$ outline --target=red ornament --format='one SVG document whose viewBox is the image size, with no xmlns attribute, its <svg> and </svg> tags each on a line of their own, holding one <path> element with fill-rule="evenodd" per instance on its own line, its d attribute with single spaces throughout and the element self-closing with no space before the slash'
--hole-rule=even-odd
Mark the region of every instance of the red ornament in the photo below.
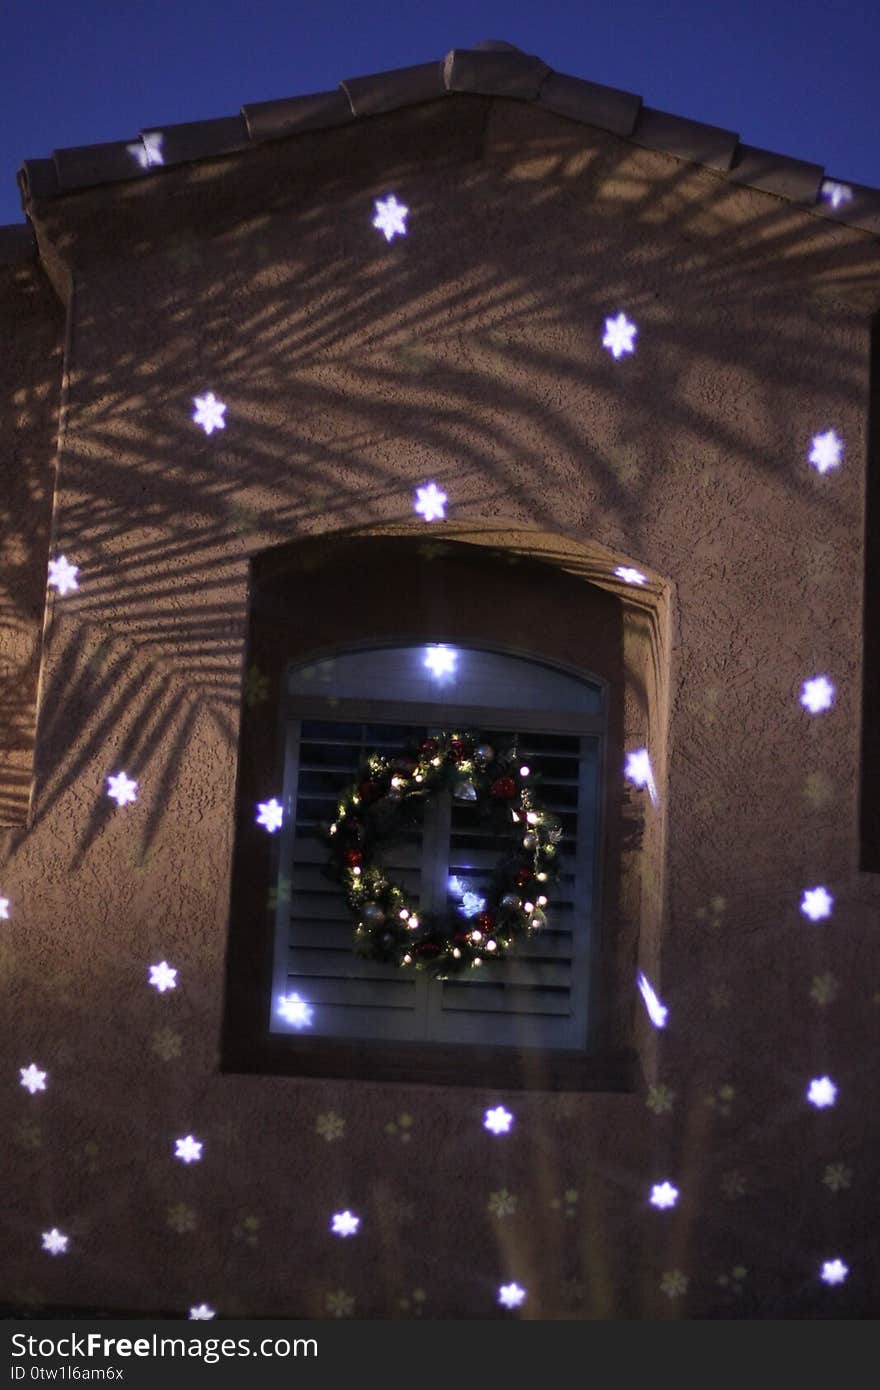
<svg viewBox="0 0 880 1390">
<path fill-rule="evenodd" d="M 345 859 L 348 867 L 353 868 L 361 865 L 363 858 L 361 851 L 354 849 L 349 849 L 345 854 Z"/>
<path fill-rule="evenodd" d="M 438 744 L 436 739 L 428 739 L 419 744 L 419 752 L 426 755 L 432 755 L 436 753 L 438 748 Z"/>
<path fill-rule="evenodd" d="M 362 800 L 367 801 L 374 800 L 380 791 L 380 786 L 374 781 L 368 780 L 359 784 L 358 793 Z"/>
<path fill-rule="evenodd" d="M 523 867 L 516 872 L 515 879 L 516 887 L 523 888 L 533 879 L 533 871 L 527 867 Z"/>
<path fill-rule="evenodd" d="M 514 797 L 516 793 L 516 783 L 512 777 L 502 777 L 495 780 L 490 787 L 490 795 L 496 799 L 510 799 Z"/>
<path fill-rule="evenodd" d="M 449 749 L 449 757 L 451 761 L 458 762 L 464 758 L 468 751 L 468 745 L 465 739 L 458 738 L 450 740 Z"/>
<path fill-rule="evenodd" d="M 495 927 L 495 915 L 491 912 L 483 912 L 477 916 L 477 923 L 483 932 L 489 932 Z"/>
</svg>

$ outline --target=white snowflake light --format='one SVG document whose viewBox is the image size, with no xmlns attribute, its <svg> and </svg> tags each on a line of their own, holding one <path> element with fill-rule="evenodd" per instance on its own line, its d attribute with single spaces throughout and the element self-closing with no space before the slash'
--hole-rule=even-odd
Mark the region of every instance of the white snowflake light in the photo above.
<svg viewBox="0 0 880 1390">
<path fill-rule="evenodd" d="M 628 754 L 624 771 L 624 775 L 638 786 L 647 788 L 652 804 L 656 805 L 658 801 L 658 794 L 649 755 L 647 749 L 640 749 Z"/>
<path fill-rule="evenodd" d="M 820 195 L 834 210 L 853 199 L 853 191 L 850 185 L 826 178 L 821 184 Z"/>
<path fill-rule="evenodd" d="M 665 1209 L 673 1207 L 677 1202 L 679 1194 L 678 1190 L 668 1182 L 654 1185 L 651 1192 L 650 1203 L 659 1209 Z"/>
<path fill-rule="evenodd" d="M 265 827 L 271 834 L 281 826 L 283 817 L 283 807 L 273 797 L 268 803 L 258 803 L 258 812 L 256 822 Z"/>
<path fill-rule="evenodd" d="M 69 1237 L 61 1233 L 56 1227 L 48 1232 L 42 1234 L 42 1248 L 52 1254 L 55 1255 L 66 1252 L 69 1240 Z"/>
<path fill-rule="evenodd" d="M 514 1119 L 513 1115 L 502 1106 L 486 1110 L 484 1120 L 484 1127 L 496 1135 L 509 1132 Z"/>
<path fill-rule="evenodd" d="M 668 1008 L 662 1004 L 645 975 L 640 971 L 637 980 L 638 986 L 644 1001 L 651 1022 L 658 1029 L 665 1027 L 668 1015 Z"/>
<path fill-rule="evenodd" d="M 54 585 L 62 597 L 69 591 L 78 589 L 78 583 L 76 577 L 79 567 L 71 565 L 63 555 L 57 559 L 49 561 L 49 571 L 48 584 Z"/>
<path fill-rule="evenodd" d="M 424 665 L 436 679 L 440 680 L 455 673 L 457 654 L 455 649 L 442 644 L 425 648 Z"/>
<path fill-rule="evenodd" d="M 175 1156 L 187 1164 L 201 1160 L 203 1143 L 196 1140 L 190 1135 L 176 1141 Z"/>
<path fill-rule="evenodd" d="M 831 915 L 833 904 L 833 898 L 824 887 L 819 886 L 810 890 L 805 890 L 800 906 L 800 911 L 814 922 L 827 918 Z"/>
<path fill-rule="evenodd" d="M 449 878 L 449 890 L 460 899 L 460 910 L 466 918 L 470 918 L 482 912 L 485 908 L 485 899 L 462 882 L 456 875 Z"/>
<path fill-rule="evenodd" d="M 799 702 L 812 714 L 817 714 L 825 711 L 831 707 L 835 693 L 835 686 L 823 675 L 804 682 Z"/>
<path fill-rule="evenodd" d="M 375 200 L 375 214 L 372 225 L 385 235 L 386 241 L 390 242 L 395 235 L 406 235 L 406 225 L 405 220 L 410 209 L 397 201 L 396 195 L 392 194 L 388 198 Z"/>
<path fill-rule="evenodd" d="M 204 1303 L 189 1309 L 188 1320 L 208 1320 L 213 1319 L 216 1315 L 215 1311 Z"/>
<path fill-rule="evenodd" d="M 829 1285 L 834 1285 L 842 1283 L 846 1278 L 849 1272 L 848 1267 L 838 1258 L 831 1261 L 825 1261 L 822 1266 L 821 1277 L 822 1281 Z"/>
<path fill-rule="evenodd" d="M 619 566 L 614 569 L 614 574 L 628 584 L 640 586 L 646 583 L 647 577 L 635 568 L 624 566 Z"/>
<path fill-rule="evenodd" d="M 313 1008 L 296 992 L 289 995 L 283 995 L 279 997 L 277 1006 L 279 1012 L 286 1022 L 298 1029 L 310 1026 L 312 1022 Z"/>
<path fill-rule="evenodd" d="M 602 345 L 610 351 L 616 360 L 626 353 L 635 353 L 634 340 L 637 333 L 637 327 L 627 319 L 625 313 L 619 313 L 616 318 L 608 318 L 605 322 L 605 334 L 602 340 Z"/>
<path fill-rule="evenodd" d="M 526 1291 L 520 1287 L 515 1282 L 510 1284 L 501 1286 L 498 1293 L 498 1300 L 501 1305 L 509 1309 L 520 1306 L 523 1302 L 526 1296 Z"/>
<path fill-rule="evenodd" d="M 45 1091 L 46 1085 L 47 1073 L 38 1069 L 35 1064 L 31 1064 L 26 1068 L 20 1068 L 20 1084 L 27 1089 L 32 1095 L 39 1091 Z"/>
<path fill-rule="evenodd" d="M 136 791 L 138 783 L 129 779 L 124 771 L 116 775 L 108 776 L 108 789 L 107 794 L 116 801 L 119 808 L 137 800 Z"/>
<path fill-rule="evenodd" d="M 167 990 L 176 988 L 177 970 L 169 967 L 167 962 L 163 961 L 159 965 L 149 966 L 150 977 L 148 983 L 162 993 Z"/>
<path fill-rule="evenodd" d="M 815 435 L 811 441 L 811 451 L 809 455 L 809 462 L 814 465 L 819 473 L 823 474 L 840 465 L 844 446 L 843 442 L 832 429 L 822 434 Z"/>
<path fill-rule="evenodd" d="M 837 1094 L 837 1088 L 828 1076 L 812 1080 L 807 1093 L 807 1100 L 817 1108 L 826 1108 L 834 1105 Z"/>
<path fill-rule="evenodd" d="M 359 1228 L 360 1219 L 351 1212 L 347 1210 L 333 1215 L 331 1225 L 331 1229 L 333 1233 L 343 1237 L 353 1236 Z"/>
<path fill-rule="evenodd" d="M 153 132 L 142 135 L 139 140 L 127 145 L 126 149 L 137 161 L 142 168 L 156 167 L 164 164 L 162 150 L 163 136 L 162 132 Z"/>
<path fill-rule="evenodd" d="M 9 919 L 9 907 L 10 901 L 8 898 L 0 897 L 0 919 L 7 920 Z"/>
<path fill-rule="evenodd" d="M 417 489 L 414 510 L 428 522 L 438 519 L 445 520 L 445 507 L 447 500 L 447 495 L 440 490 L 433 481 L 426 485 Z"/>
<path fill-rule="evenodd" d="M 214 396 L 214 392 L 209 392 L 204 396 L 194 398 L 195 409 L 192 418 L 195 423 L 203 428 L 207 436 L 217 429 L 225 429 L 225 417 L 226 405 Z"/>
</svg>

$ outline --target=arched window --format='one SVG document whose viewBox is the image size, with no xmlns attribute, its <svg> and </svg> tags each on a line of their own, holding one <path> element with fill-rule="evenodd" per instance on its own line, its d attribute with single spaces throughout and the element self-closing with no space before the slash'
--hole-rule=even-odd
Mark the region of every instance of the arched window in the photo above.
<svg viewBox="0 0 880 1390">
<path fill-rule="evenodd" d="M 647 610 L 626 615 L 620 597 L 591 581 L 585 566 L 566 568 L 551 546 L 540 559 L 528 551 L 415 536 L 300 539 L 251 560 L 247 645 L 243 670 L 221 1058 L 224 1070 L 443 1084 L 565 1089 L 630 1089 L 635 1081 L 632 986 L 641 917 L 654 911 L 655 895 L 641 892 L 646 873 L 657 882 L 658 835 L 643 858 L 641 821 L 625 803 L 623 740 L 644 740 L 642 710 L 657 669 Z M 447 981 L 361 959 L 354 952 L 354 924 L 337 886 L 323 874 L 328 850 L 320 835 L 365 753 L 391 751 L 454 723 L 479 730 L 500 754 L 513 747 L 542 777 L 542 799 L 563 819 L 562 876 L 548 896 L 548 923 L 501 962 Z M 419 833 L 389 847 L 385 867 L 428 907 L 455 909 L 455 881 L 477 895 L 504 848 L 477 827 L 473 806 L 431 798 Z M 297 1031 L 277 1009 L 279 997 L 297 993 L 312 1009 L 310 1025 Z M 425 664 L 426 651 L 439 645 L 455 650 L 454 672 L 437 678 Z M 258 805 L 274 798 L 284 807 L 281 828 L 272 834 L 256 822 Z"/>
<path fill-rule="evenodd" d="M 605 718 L 603 686 L 537 661 L 472 646 L 445 647 L 443 662 L 431 660 L 437 648 L 420 644 L 372 647 L 293 666 L 286 675 L 284 821 L 278 842 L 273 998 L 295 992 L 312 1008 L 310 1032 L 331 1037 L 586 1051 L 589 1043 L 592 942 L 596 916 L 600 789 Z M 497 752 L 513 749 L 540 782 L 542 802 L 561 819 L 560 874 L 546 910 L 547 924 L 506 959 L 446 981 L 358 957 L 353 950 L 353 924 L 341 889 L 324 875 L 328 849 L 321 833 L 334 818 L 339 796 L 370 752 L 396 757 L 441 728 L 477 728 Z M 429 802 L 421 824 L 389 849 L 384 866 L 424 911 L 472 912 L 489 885 L 493 867 L 511 841 L 486 828 L 476 805 L 445 794 Z M 272 1032 L 292 1030 L 275 1008 L 270 1016 Z"/>
</svg>

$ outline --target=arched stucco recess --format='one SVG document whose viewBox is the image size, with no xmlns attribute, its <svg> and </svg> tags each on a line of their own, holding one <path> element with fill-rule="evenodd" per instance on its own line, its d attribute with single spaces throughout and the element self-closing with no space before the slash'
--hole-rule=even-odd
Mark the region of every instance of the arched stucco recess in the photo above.
<svg viewBox="0 0 880 1390">
<path fill-rule="evenodd" d="M 332 541 L 403 538 L 438 544 L 454 542 L 544 562 L 582 582 L 612 593 L 620 602 L 623 618 L 624 701 L 622 729 L 624 750 L 648 748 L 658 792 L 658 805 L 652 806 L 648 793 L 623 780 L 620 766 L 605 770 L 612 788 L 617 777 L 622 792 L 624 833 L 620 849 L 617 906 L 611 921 L 606 914 L 605 929 L 615 936 L 615 1015 L 610 1031 L 614 1038 L 636 1048 L 646 1081 L 657 1081 L 657 1034 L 648 1021 L 635 986 L 639 969 L 660 989 L 662 932 L 667 888 L 665 873 L 667 825 L 665 797 L 670 746 L 670 664 L 672 645 L 673 585 L 631 555 L 613 551 L 597 542 L 549 532 L 479 522 L 451 521 L 430 526 L 409 522 L 368 525 L 282 544 L 252 558 L 262 582 L 295 570 L 316 545 L 325 550 Z M 639 567 L 648 579 L 644 585 L 628 585 L 613 574 L 617 566 Z"/>
</svg>

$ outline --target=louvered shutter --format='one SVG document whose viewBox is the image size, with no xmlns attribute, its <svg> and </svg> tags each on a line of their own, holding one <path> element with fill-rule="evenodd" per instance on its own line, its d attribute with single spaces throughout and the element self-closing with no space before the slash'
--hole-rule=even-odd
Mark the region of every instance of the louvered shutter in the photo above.
<svg viewBox="0 0 880 1390">
<path fill-rule="evenodd" d="M 296 992 L 313 1007 L 311 1033 L 338 1037 L 583 1050 L 586 1044 L 598 801 L 599 732 L 555 732 L 545 712 L 517 711 L 517 724 L 498 721 L 489 726 L 477 705 L 455 707 L 448 696 L 440 712 L 415 703 L 408 707 L 422 719 L 393 722 L 376 717 L 377 702 L 351 698 L 352 688 L 378 695 L 387 663 L 386 688 L 395 691 L 395 714 L 406 710 L 405 657 L 400 648 L 385 652 L 349 654 L 348 677 L 337 668 L 334 679 L 345 695 L 293 699 L 304 712 L 288 722 L 284 796 L 285 818 L 280 839 L 275 994 Z M 333 819 L 340 791 L 354 780 L 363 757 L 372 750 L 394 757 L 438 727 L 479 726 L 497 749 L 516 746 L 519 758 L 541 775 L 541 799 L 563 821 L 559 880 L 551 891 L 547 926 L 518 948 L 513 957 L 448 981 L 433 981 L 423 974 L 360 959 L 353 952 L 353 923 L 341 890 L 321 873 L 328 854 L 320 832 Z M 453 879 L 480 896 L 510 839 L 494 837 L 480 823 L 477 808 L 447 796 L 435 798 L 425 809 L 424 824 L 395 843 L 382 862 L 424 909 L 461 905 L 449 883 Z M 474 652 L 466 695 L 487 694 L 495 711 L 512 693 L 510 676 L 526 674 L 514 692 L 520 697 L 530 676 L 536 684 L 528 693 L 539 706 L 542 675 L 521 659 Z M 351 717 L 366 706 L 369 717 Z"/>
</svg>

